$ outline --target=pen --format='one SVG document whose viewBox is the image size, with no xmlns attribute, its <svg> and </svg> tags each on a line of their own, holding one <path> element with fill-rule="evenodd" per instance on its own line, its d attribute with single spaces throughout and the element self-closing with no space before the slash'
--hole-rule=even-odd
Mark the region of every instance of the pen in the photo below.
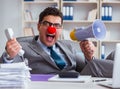
<svg viewBox="0 0 120 89">
<path fill-rule="evenodd" d="M 98 80 L 93 80 L 93 82 L 97 82 L 106 81 L 106 79 L 96 79 Z"/>
</svg>

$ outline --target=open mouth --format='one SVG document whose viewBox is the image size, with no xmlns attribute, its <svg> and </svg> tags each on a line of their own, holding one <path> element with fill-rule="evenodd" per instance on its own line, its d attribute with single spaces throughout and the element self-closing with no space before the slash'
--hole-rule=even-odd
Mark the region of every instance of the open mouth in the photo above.
<svg viewBox="0 0 120 89">
<path fill-rule="evenodd" d="M 53 41 L 54 37 L 55 39 L 55 34 L 47 34 L 46 36 L 48 41 L 50 42 Z"/>
<path fill-rule="evenodd" d="M 47 37 L 51 37 L 54 38 L 55 36 L 55 34 L 47 34 Z"/>
</svg>

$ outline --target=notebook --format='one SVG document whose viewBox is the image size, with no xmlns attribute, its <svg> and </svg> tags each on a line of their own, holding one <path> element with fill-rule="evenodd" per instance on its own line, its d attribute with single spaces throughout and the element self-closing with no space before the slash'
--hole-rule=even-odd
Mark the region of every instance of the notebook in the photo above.
<svg viewBox="0 0 120 89">
<path fill-rule="evenodd" d="M 120 43 L 117 43 L 116 46 L 115 55 L 114 59 L 113 72 L 112 81 L 110 82 L 106 82 L 99 84 L 110 88 L 115 88 L 115 89 L 119 88 L 120 89 L 120 68 L 119 70 L 120 66 Z"/>
</svg>

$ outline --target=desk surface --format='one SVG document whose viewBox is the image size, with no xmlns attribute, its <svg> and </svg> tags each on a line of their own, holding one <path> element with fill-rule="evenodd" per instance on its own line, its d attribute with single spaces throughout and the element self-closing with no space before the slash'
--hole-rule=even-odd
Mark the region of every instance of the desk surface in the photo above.
<svg viewBox="0 0 120 89">
<path fill-rule="evenodd" d="M 73 82 L 75 83 L 69 82 L 50 82 L 49 80 L 49 82 L 46 80 L 54 75 L 39 75 L 41 76 L 37 75 L 32 75 L 32 80 L 34 81 L 31 81 L 28 85 L 28 89 L 62 89 L 60 88 L 65 89 L 109 89 L 109 88 L 98 85 L 99 82 L 93 82 L 93 80 L 100 80 L 105 78 L 100 78 L 94 77 L 96 78 L 91 78 L 91 80 L 89 82 L 85 83 L 79 83 L 75 82 L 77 83 Z M 40 78 L 37 78 L 38 77 Z"/>
<path fill-rule="evenodd" d="M 38 82 L 39 81 L 35 82 L 36 81 L 29 83 L 28 88 L 29 89 L 110 89 L 105 87 L 95 84 L 97 83 L 74 83 L 60 82 L 42 82 L 44 81 Z"/>
<path fill-rule="evenodd" d="M 32 81 L 29 81 L 26 87 L 24 88 L 0 88 L 1 89 L 109 89 L 109 88 L 98 85 L 98 83 L 101 83 L 99 82 L 93 82 L 93 80 L 97 80 L 106 79 L 104 78 L 99 78 L 95 77 L 95 78 L 92 77 L 89 82 L 84 83 L 76 82 L 55 82 L 47 81 L 48 79 L 49 78 L 53 76 L 54 75 L 32 75 L 31 78 Z M 112 80 L 107 78 L 106 78 L 108 80 Z M 107 82 L 105 81 L 100 81 L 103 82 Z"/>
</svg>

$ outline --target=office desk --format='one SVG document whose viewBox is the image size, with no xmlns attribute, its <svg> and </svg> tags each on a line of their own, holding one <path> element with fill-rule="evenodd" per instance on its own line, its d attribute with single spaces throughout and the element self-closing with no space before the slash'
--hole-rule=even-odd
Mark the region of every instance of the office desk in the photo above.
<svg viewBox="0 0 120 89">
<path fill-rule="evenodd" d="M 39 81 L 35 82 L 36 81 L 32 82 L 28 85 L 28 89 L 110 89 L 96 84 L 94 83 L 73 83 L 59 82 L 42 82 L 44 81 L 38 82 Z"/>
<path fill-rule="evenodd" d="M 26 87 L 24 88 L 13 88 L 15 87 L 9 88 L 0 88 L 1 89 L 110 89 L 105 87 L 104 87 L 97 84 L 98 83 L 100 82 L 93 82 L 93 80 L 100 80 L 103 78 L 91 78 L 89 82 L 85 83 L 75 82 L 54 82 L 48 81 L 48 78 L 52 77 L 54 75 L 31 75 L 31 80 L 33 81 L 29 81 Z"/>
<path fill-rule="evenodd" d="M 34 77 L 33 75 L 31 76 L 35 78 L 32 78 L 33 82 L 32 80 L 28 85 L 28 89 L 110 89 L 105 87 L 104 87 L 97 84 L 99 82 L 94 82 L 92 81 L 98 79 L 98 80 L 102 78 L 91 78 L 90 82 L 84 83 L 79 83 L 65 82 L 49 82 L 48 83 L 47 78 L 54 76 L 52 75 L 45 76 L 47 75 L 43 76 L 45 75 L 41 75 L 41 77 L 40 78 L 36 78 L 40 76 L 39 75 L 35 75 Z"/>
</svg>

